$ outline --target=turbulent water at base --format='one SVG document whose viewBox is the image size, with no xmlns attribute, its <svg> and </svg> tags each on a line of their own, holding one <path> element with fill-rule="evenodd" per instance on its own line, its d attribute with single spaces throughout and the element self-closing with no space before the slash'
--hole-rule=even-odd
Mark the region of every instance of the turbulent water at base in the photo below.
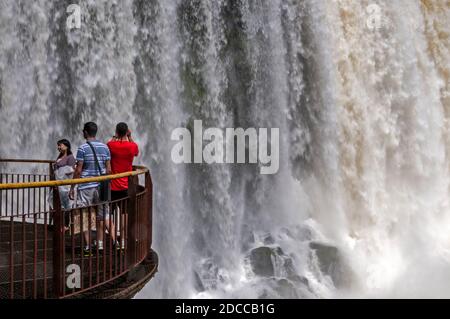
<svg viewBox="0 0 450 319">
<path fill-rule="evenodd" d="M 0 0 L 0 157 L 54 158 L 57 138 L 67 137 L 77 146 L 82 140 L 81 129 L 83 122 L 94 119 L 100 126 L 100 138 L 106 140 L 119 120 L 128 122 L 142 151 L 137 161 L 150 167 L 154 181 L 154 248 L 160 255 L 159 273 L 136 297 L 140 298 L 179 297 L 193 298 L 226 297 L 268 298 L 389 297 L 450 297 L 450 2 L 446 0 L 214 0 L 114 0 L 56 1 Z M 172 164 L 170 132 L 177 127 L 191 127 L 194 119 L 203 119 L 203 127 L 275 127 L 280 129 L 280 169 L 275 175 L 260 175 L 258 164 Z M 80 3 L 82 16 L 81 29 L 66 29 L 67 7 L 73 2 Z"/>
</svg>

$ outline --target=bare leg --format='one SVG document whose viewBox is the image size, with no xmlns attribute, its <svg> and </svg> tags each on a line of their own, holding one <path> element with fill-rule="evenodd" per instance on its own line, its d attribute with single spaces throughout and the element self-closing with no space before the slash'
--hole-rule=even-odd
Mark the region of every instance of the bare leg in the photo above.
<svg viewBox="0 0 450 319">
<path fill-rule="evenodd" d="M 85 246 L 89 246 L 90 247 L 89 239 L 89 235 L 88 231 L 84 231 L 83 233 L 85 244 Z"/>
<path fill-rule="evenodd" d="M 105 224 L 108 231 L 113 241 L 115 241 L 115 227 L 114 223 L 111 219 L 107 219 L 106 222 L 106 225 L 105 223 L 104 221 L 99 221 L 98 233 L 97 238 L 98 236 L 98 240 L 103 242 L 104 236 L 104 232 L 105 226 L 104 228 Z"/>
<path fill-rule="evenodd" d="M 106 222 L 106 226 L 111 237 L 113 241 L 114 243 L 116 239 L 115 229 L 115 227 L 114 223 L 110 217 Z"/>
<path fill-rule="evenodd" d="M 98 221 L 97 234 L 97 240 L 103 242 L 104 234 L 104 222 L 101 220 Z"/>
</svg>

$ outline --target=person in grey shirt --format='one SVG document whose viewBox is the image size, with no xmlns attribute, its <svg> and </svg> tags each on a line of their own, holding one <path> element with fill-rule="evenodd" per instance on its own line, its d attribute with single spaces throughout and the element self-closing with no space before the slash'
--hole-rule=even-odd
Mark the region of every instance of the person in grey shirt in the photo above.
<svg viewBox="0 0 450 319">
<path fill-rule="evenodd" d="M 76 162 L 74 155 L 72 154 L 70 142 L 66 139 L 60 139 L 57 143 L 58 150 L 60 153 L 54 165 L 55 180 L 72 179 Z M 64 209 L 69 209 L 71 208 L 69 196 L 70 186 L 66 185 L 67 186 L 60 186 L 58 187 L 60 194 L 61 204 Z"/>
<path fill-rule="evenodd" d="M 66 139 L 62 139 L 57 142 L 57 147 L 59 154 L 53 166 L 55 180 L 59 180 L 72 179 L 75 170 L 76 160 L 71 150 L 71 146 L 70 142 Z M 70 186 L 58 186 L 59 195 L 62 209 L 64 210 L 68 210 L 72 208 L 72 202 L 69 197 Z M 48 199 L 51 209 L 53 209 L 53 192 L 49 192 Z M 65 216 L 65 230 L 70 229 L 68 228 L 70 221 L 68 217 L 69 216 Z"/>
</svg>

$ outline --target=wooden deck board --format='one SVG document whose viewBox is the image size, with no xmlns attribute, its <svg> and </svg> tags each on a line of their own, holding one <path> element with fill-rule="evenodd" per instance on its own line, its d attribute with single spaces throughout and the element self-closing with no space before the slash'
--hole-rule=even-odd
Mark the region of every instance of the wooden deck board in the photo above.
<svg viewBox="0 0 450 319">
<path fill-rule="evenodd" d="M 14 222 L 13 251 L 13 261 L 14 291 L 13 298 L 34 298 L 34 289 L 37 291 L 36 298 L 44 298 L 44 278 L 47 278 L 47 297 L 54 297 L 52 292 L 53 252 L 53 234 L 51 230 L 47 231 L 47 241 L 46 262 L 44 263 L 44 225 L 36 224 L 36 244 L 37 250 L 34 249 L 35 225 L 26 223 L 25 227 L 19 222 Z M 157 270 L 157 253 L 151 252 L 151 258 L 138 267 L 140 271 L 132 273 L 140 274 L 134 277 L 127 275 L 82 294 L 76 298 L 113 298 L 117 294 L 125 296 L 124 291 L 129 291 L 131 287 L 140 287 L 139 282 L 143 280 L 148 282 Z M 7 221 L 0 221 L 0 299 L 11 297 L 10 291 L 11 253 L 11 223 Z M 90 281 L 95 284 L 98 277 L 100 282 L 105 278 L 104 261 L 106 265 L 106 279 L 110 273 L 110 266 L 108 260 L 104 260 L 103 255 L 94 254 L 91 258 L 83 257 L 82 277 L 84 286 L 88 285 Z M 74 263 L 81 266 L 81 260 L 80 239 L 77 235 L 74 259 L 72 256 L 72 250 L 69 234 L 66 234 L 66 251 L 65 266 Z M 117 267 L 113 264 L 111 268 L 113 276 L 119 271 L 119 258 L 124 255 L 119 251 L 115 251 L 118 263 Z M 89 278 L 88 266 L 91 261 L 93 266 L 91 276 Z M 109 255 L 109 246 L 106 242 L 104 254 Z M 25 250 L 23 250 L 23 229 L 25 229 Z M 96 270 L 97 261 L 99 265 L 99 271 Z M 44 274 L 44 264 L 46 265 L 46 274 Z M 139 290 L 127 294 L 134 294 Z M 25 281 L 25 292 L 23 291 Z M 25 262 L 22 261 L 25 256 Z M 25 278 L 23 275 L 25 270 Z"/>
</svg>

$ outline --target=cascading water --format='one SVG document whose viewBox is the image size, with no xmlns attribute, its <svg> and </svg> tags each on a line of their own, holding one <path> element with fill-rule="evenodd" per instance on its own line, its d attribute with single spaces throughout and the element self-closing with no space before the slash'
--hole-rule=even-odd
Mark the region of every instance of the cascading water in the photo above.
<svg viewBox="0 0 450 319">
<path fill-rule="evenodd" d="M 52 158 L 57 138 L 67 137 L 77 146 L 81 141 L 80 129 L 84 121 L 96 120 L 101 128 L 100 139 L 108 139 L 117 121 L 128 121 L 141 148 L 140 162 L 150 166 L 154 182 L 154 248 L 160 253 L 160 271 L 137 297 L 257 297 L 311 298 L 332 297 L 450 297 L 450 194 L 450 3 L 445 0 L 364 0 L 360 1 L 342 0 L 115 0 L 79 1 L 82 15 L 81 29 L 66 28 L 68 1 L 0 0 L 0 157 Z M 200 118 L 204 127 L 280 128 L 280 169 L 275 175 L 260 175 L 258 164 L 174 164 L 171 159 L 171 132 L 178 127 L 191 127 Z"/>
</svg>

